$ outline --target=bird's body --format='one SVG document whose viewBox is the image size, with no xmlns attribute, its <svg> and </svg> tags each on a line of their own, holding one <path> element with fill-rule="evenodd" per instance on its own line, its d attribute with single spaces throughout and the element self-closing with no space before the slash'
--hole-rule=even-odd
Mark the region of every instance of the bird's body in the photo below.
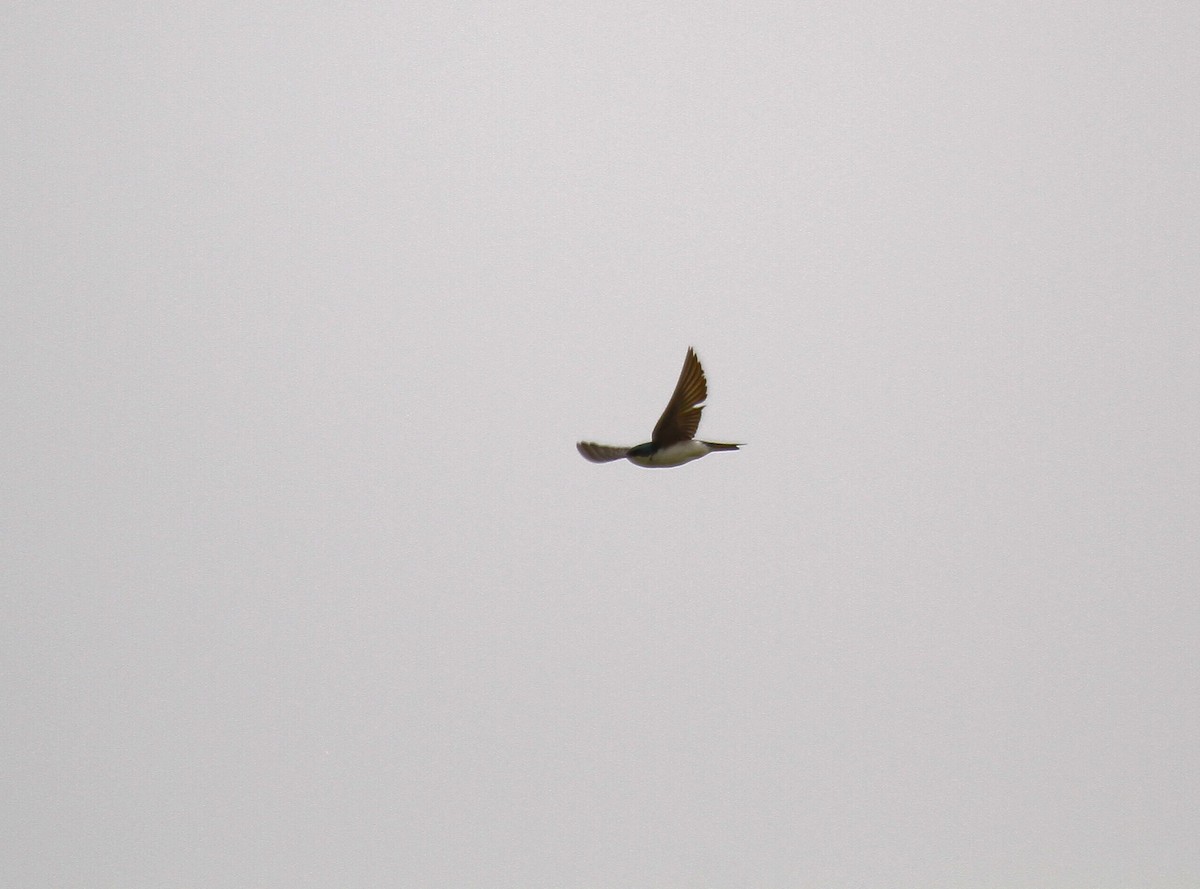
<svg viewBox="0 0 1200 889">
<path fill-rule="evenodd" d="M 676 388 L 668 405 L 655 427 L 651 441 L 631 447 L 619 447 L 578 441 L 577 448 L 582 456 L 593 462 L 608 462 L 624 458 L 639 466 L 650 468 L 673 467 L 698 459 L 714 451 L 739 450 L 739 445 L 698 440 L 694 438 L 707 395 L 707 384 L 703 370 L 693 349 L 689 348 Z"/>
<path fill-rule="evenodd" d="M 645 467 L 669 467 L 681 465 L 704 456 L 716 450 L 736 450 L 740 447 L 735 444 L 712 443 L 693 439 L 687 441 L 679 442 L 660 448 L 655 448 L 652 443 L 631 448 L 626 458 L 634 464 Z M 639 452 L 638 448 L 647 448 Z"/>
</svg>

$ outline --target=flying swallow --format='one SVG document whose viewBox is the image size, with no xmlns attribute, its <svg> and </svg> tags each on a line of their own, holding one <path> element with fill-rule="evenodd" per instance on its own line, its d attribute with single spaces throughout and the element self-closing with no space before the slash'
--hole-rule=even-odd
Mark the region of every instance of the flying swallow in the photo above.
<svg viewBox="0 0 1200 889">
<path fill-rule="evenodd" d="M 738 450 L 740 445 L 696 440 L 695 436 L 707 395 L 706 377 L 693 348 L 689 348 L 674 393 L 653 431 L 651 441 L 631 447 L 619 447 L 578 441 L 577 448 L 581 455 L 592 462 L 603 463 L 625 458 L 636 465 L 644 467 L 673 467 L 700 458 L 714 451 Z"/>
</svg>

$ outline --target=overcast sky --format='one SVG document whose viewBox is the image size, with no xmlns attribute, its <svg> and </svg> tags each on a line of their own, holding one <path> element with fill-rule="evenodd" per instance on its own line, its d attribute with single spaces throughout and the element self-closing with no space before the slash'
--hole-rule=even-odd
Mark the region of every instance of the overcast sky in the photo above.
<svg viewBox="0 0 1200 889">
<path fill-rule="evenodd" d="M 3 844 L 0 883 L 15 887 L 1081 887 L 1200 886 L 1200 5 L 1193 3 L 705 3 L 17 4 L 3 15 L 0 318 Z M 701 437 L 749 445 L 668 471 L 585 463 L 574 441 L 645 442 L 692 345 L 710 379 Z"/>
</svg>

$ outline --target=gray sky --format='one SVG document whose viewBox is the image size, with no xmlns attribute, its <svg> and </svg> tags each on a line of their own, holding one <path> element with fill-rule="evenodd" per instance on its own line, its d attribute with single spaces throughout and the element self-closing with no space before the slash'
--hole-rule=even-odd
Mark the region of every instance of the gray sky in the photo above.
<svg viewBox="0 0 1200 889">
<path fill-rule="evenodd" d="M 2 599 L 4 885 L 38 887 L 1189 887 L 1200 884 L 1200 54 L 1200 5 L 1077 1 L 994 5 L 845 3 L 469 4 L 21 4 L 4 15 L 0 397 L 3 406 Z M 701 436 L 750 444 L 668 472 L 583 462 L 574 441 L 644 442 L 692 344 L 711 383 Z"/>
</svg>

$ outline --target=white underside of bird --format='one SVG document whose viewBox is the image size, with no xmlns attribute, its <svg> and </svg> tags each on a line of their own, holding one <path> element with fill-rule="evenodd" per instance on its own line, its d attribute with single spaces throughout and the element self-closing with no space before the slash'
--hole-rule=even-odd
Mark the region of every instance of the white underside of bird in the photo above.
<svg viewBox="0 0 1200 889">
<path fill-rule="evenodd" d="M 627 459 L 636 465 L 644 467 L 674 467 L 698 459 L 712 452 L 707 443 L 693 439 L 669 445 L 647 456 L 628 454 Z"/>
</svg>

